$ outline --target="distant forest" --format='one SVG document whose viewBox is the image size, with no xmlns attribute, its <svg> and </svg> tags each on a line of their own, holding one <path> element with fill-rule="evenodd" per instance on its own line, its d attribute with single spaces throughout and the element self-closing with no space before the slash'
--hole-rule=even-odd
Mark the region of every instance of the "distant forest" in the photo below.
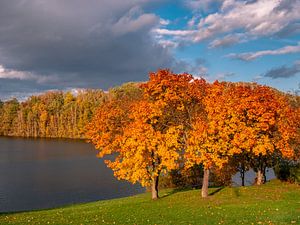
<svg viewBox="0 0 300 225">
<path fill-rule="evenodd" d="M 139 90 L 137 83 L 126 83 L 121 86 L 111 89 L 107 92 L 100 90 L 81 90 L 74 94 L 70 92 L 54 91 L 49 92 L 36 96 L 32 96 L 24 102 L 19 102 L 16 98 L 3 102 L 0 99 L 0 136 L 36 137 L 63 138 L 75 138 L 79 139 L 84 138 L 85 128 L 86 124 L 90 121 L 97 108 L 102 106 L 100 105 L 110 98 L 117 98 L 121 96 L 119 95 L 134 96 Z"/>
</svg>

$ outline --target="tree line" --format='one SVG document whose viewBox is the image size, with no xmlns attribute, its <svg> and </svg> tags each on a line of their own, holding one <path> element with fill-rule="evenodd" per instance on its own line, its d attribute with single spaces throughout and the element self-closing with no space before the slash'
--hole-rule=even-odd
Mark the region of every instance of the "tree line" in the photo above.
<svg viewBox="0 0 300 225">
<path fill-rule="evenodd" d="M 100 106 L 87 127 L 87 137 L 99 151 L 98 157 L 114 154 L 114 159 L 105 161 L 118 179 L 124 179 L 133 183 L 137 182 L 144 186 L 151 187 L 152 199 L 157 199 L 159 179 L 162 175 L 199 166 L 203 166 L 202 196 L 207 198 L 210 172 L 213 170 L 220 175 L 227 173 L 240 171 L 242 175 L 250 168 L 257 172 L 256 183 L 259 185 L 265 182 L 265 168 L 274 166 L 277 162 L 282 160 L 290 162 L 299 163 L 300 128 L 300 106 L 299 96 L 284 94 L 273 88 L 253 83 L 247 83 L 215 82 L 211 84 L 202 79 L 197 79 L 188 74 L 175 74 L 168 70 L 160 70 L 155 73 L 150 73 L 149 80 L 136 87 L 135 94 L 130 96 L 124 95 L 110 99 Z"/>
<path fill-rule="evenodd" d="M 85 139 L 85 128 L 87 124 L 93 116 L 97 108 L 102 106 L 100 105 L 112 98 L 119 98 L 124 95 L 128 97 L 136 95 L 137 88 L 135 83 L 127 83 L 111 89 L 107 92 L 100 90 L 91 89 L 89 90 L 78 90 L 77 93 L 57 91 L 52 91 L 36 96 L 32 96 L 23 102 L 19 102 L 16 98 L 3 102 L 0 99 L 0 136 L 6 136 L 31 137 L 62 138 L 81 138 Z"/>
<path fill-rule="evenodd" d="M 97 107 L 103 102 L 105 94 L 100 90 L 88 90 L 84 91 L 80 91 L 76 96 L 69 92 L 66 93 L 59 91 L 48 92 L 38 96 L 33 96 L 24 102 L 18 102 L 16 98 L 5 102 L 0 102 L 0 135 L 7 136 L 34 137 L 68 138 L 84 138 L 84 128 L 87 123 L 92 117 Z"/>
</svg>

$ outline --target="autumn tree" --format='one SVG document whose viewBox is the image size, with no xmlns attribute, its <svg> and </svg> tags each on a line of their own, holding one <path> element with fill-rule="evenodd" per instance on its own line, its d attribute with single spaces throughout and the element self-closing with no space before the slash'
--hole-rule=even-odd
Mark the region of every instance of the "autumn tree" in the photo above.
<svg viewBox="0 0 300 225">
<path fill-rule="evenodd" d="M 129 83 L 125 83 L 119 86 L 114 87 L 108 90 L 108 98 L 120 99 L 125 98 L 133 100 L 135 99 L 139 99 L 142 94 L 143 91 L 140 87 L 139 89 L 140 83 L 134 82 L 127 82 Z"/>
<path fill-rule="evenodd" d="M 205 90 L 206 82 L 202 79 L 194 79 L 192 75 L 188 74 L 175 74 L 168 70 L 160 70 L 156 73 L 150 73 L 149 80 L 148 82 L 142 85 L 145 97 L 157 110 L 158 114 L 151 117 L 149 121 L 153 129 L 158 132 L 165 134 L 171 130 L 183 130 L 179 133 L 175 132 L 173 134 L 180 143 L 177 147 L 178 156 L 176 159 L 178 164 L 182 163 L 182 154 L 185 149 L 186 132 L 190 129 L 190 119 L 192 114 L 198 109 L 202 107 L 201 103 Z M 166 152 L 171 150 L 165 149 Z M 177 150 L 173 148 L 172 151 Z"/>
<path fill-rule="evenodd" d="M 192 126 L 188 133 L 187 143 L 187 147 L 185 152 L 186 164 L 187 167 L 202 164 L 204 168 L 203 182 L 202 187 L 202 197 L 207 197 L 208 195 L 209 176 L 210 172 L 213 167 L 220 169 L 226 164 L 231 156 L 239 152 L 239 150 L 233 149 L 230 143 L 235 131 L 232 126 L 233 126 L 230 115 L 233 110 L 231 107 L 232 103 L 229 98 L 231 95 L 228 88 L 225 83 L 216 82 L 207 88 L 206 94 L 203 100 L 204 101 L 205 111 L 201 110 L 193 115 Z"/>
<path fill-rule="evenodd" d="M 294 149 L 293 144 L 296 139 L 296 116 L 295 112 L 290 106 L 286 98 L 282 94 L 275 90 L 268 87 L 255 84 L 235 84 L 232 88 L 232 96 L 234 96 L 236 100 L 234 107 L 235 114 L 233 116 L 236 122 L 235 125 L 238 128 L 235 133 L 231 141 L 233 148 L 241 151 L 241 154 L 247 155 L 249 159 L 251 167 L 257 172 L 257 176 L 256 183 L 259 185 L 265 182 L 265 171 L 266 167 L 271 167 L 276 159 L 281 158 L 286 158 L 291 159 L 294 155 Z"/>
<path fill-rule="evenodd" d="M 109 154 L 116 153 L 117 155 L 114 161 L 106 161 L 109 167 L 112 168 L 115 174 L 118 178 L 140 183 L 144 186 L 151 186 L 153 200 L 158 198 L 158 182 L 159 176 L 162 172 L 166 172 L 177 167 L 180 154 L 183 148 L 182 143 L 185 122 L 187 114 L 188 105 L 192 104 L 193 94 L 187 91 L 190 84 L 193 80 L 192 76 L 187 74 L 175 74 L 168 70 L 160 70 L 156 73 L 150 73 L 149 81 L 141 85 L 142 94 L 139 99 L 132 99 L 124 98 L 119 89 L 115 92 L 119 97 L 117 99 L 111 99 L 102 107 L 98 111 L 89 126 L 87 135 L 95 145 L 99 152 L 99 156 L 102 157 Z"/>
<path fill-rule="evenodd" d="M 109 166 L 114 170 L 115 174 L 118 178 L 125 179 L 133 183 L 138 181 L 143 186 L 151 186 L 152 199 L 158 199 L 158 187 L 159 175 L 163 172 L 177 168 L 177 162 L 179 155 L 178 151 L 180 147 L 179 140 L 181 131 L 179 127 L 173 127 L 163 130 L 157 129 L 157 121 L 156 117 L 160 115 L 160 109 L 156 109 L 152 104 L 146 101 L 140 101 L 133 105 L 129 118 L 133 121 L 124 129 L 123 135 L 119 137 L 120 148 L 118 158 L 113 162 L 109 162 Z"/>
<path fill-rule="evenodd" d="M 16 98 L 13 99 L 5 102 L 2 107 L 1 124 L 1 129 L 3 134 L 9 136 L 14 136 L 18 129 L 18 124 L 16 123 L 18 112 L 20 105 L 20 104 Z"/>
</svg>

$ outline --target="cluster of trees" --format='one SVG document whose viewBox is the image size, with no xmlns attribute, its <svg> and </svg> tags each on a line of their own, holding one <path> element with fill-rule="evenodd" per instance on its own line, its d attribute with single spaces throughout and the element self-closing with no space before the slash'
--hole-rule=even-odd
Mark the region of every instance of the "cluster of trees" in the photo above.
<svg viewBox="0 0 300 225">
<path fill-rule="evenodd" d="M 99 89 L 77 90 L 77 93 L 57 91 L 52 91 L 36 96 L 32 96 L 27 100 L 23 102 L 19 102 L 16 98 L 3 102 L 0 99 L 0 136 L 36 137 L 59 138 L 76 138 L 85 139 L 85 128 L 86 126 L 93 116 L 97 108 L 101 107 L 102 104 L 110 99 L 118 99 L 126 96 L 130 98 L 140 94 L 141 90 L 137 88 L 137 84 L 130 82 L 111 89 L 107 93 Z"/>
<path fill-rule="evenodd" d="M 265 168 L 272 166 L 280 160 L 284 160 L 296 162 L 299 158 L 300 128 L 300 105 L 299 97 L 293 95 L 289 96 L 269 87 L 251 83 L 244 83 L 216 82 L 209 84 L 203 79 L 196 79 L 190 74 L 175 74 L 168 70 L 160 70 L 155 73 L 151 73 L 148 81 L 138 86 L 133 86 L 130 92 L 135 94 L 122 94 L 115 98 L 110 98 L 101 105 L 88 125 L 86 135 L 99 151 L 99 157 L 114 154 L 114 159 L 105 161 L 117 178 L 127 180 L 133 183 L 138 182 L 142 185 L 151 187 L 152 199 L 158 199 L 158 184 L 160 176 L 182 168 L 186 169 L 201 165 L 204 172 L 203 176 L 202 197 L 208 196 L 209 175 L 211 170 L 221 175 L 225 171 L 240 171 L 243 175 L 250 167 L 257 172 L 257 185 L 264 183 Z"/>
<path fill-rule="evenodd" d="M 295 178 L 299 167 L 300 105 L 300 95 L 286 94 L 271 88 L 252 83 L 243 83 L 217 82 L 210 84 L 202 79 L 196 79 L 190 74 L 175 74 L 167 70 L 161 70 L 156 73 L 151 73 L 148 81 L 142 84 L 128 83 L 110 90 L 106 93 L 100 90 L 83 90 L 74 95 L 69 92 L 49 92 L 42 95 L 30 97 L 27 101 L 21 103 L 14 99 L 0 103 L 0 135 L 9 136 L 65 138 L 88 138 L 96 147 L 99 151 L 99 157 L 114 154 L 115 158 L 106 162 L 117 178 L 151 187 L 153 200 L 158 198 L 158 186 L 160 177 L 172 176 L 177 183 L 190 182 L 194 183 L 200 181 L 194 175 L 200 176 L 198 171 L 203 171 L 202 196 L 207 196 L 209 177 L 212 170 L 214 177 L 224 181 L 229 180 L 232 174 L 240 172 L 243 184 L 245 172 L 251 168 L 257 172 L 256 184 L 261 184 L 265 182 L 265 171 L 267 167 L 275 167 L 279 177 L 286 179 L 291 173 Z"/>
<path fill-rule="evenodd" d="M 84 91 L 79 91 L 78 94 L 74 95 L 70 92 L 65 93 L 60 91 L 48 92 L 42 95 L 30 97 L 27 101 L 21 103 L 14 99 L 4 102 L 0 102 L 0 135 L 7 136 L 34 137 L 68 138 L 84 138 L 85 126 L 92 117 L 95 111 L 102 103 L 105 99 L 105 93 L 100 90 L 86 90 Z"/>
</svg>

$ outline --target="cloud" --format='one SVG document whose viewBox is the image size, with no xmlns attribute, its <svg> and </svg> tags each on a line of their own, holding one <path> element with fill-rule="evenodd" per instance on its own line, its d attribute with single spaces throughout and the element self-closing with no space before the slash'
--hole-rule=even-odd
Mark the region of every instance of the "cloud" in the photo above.
<svg viewBox="0 0 300 225">
<path fill-rule="evenodd" d="M 300 42 L 298 45 L 288 46 L 283 47 L 275 50 L 265 50 L 261 51 L 244 53 L 238 54 L 232 53 L 228 55 L 227 56 L 234 59 L 237 59 L 245 61 L 251 61 L 257 59 L 257 58 L 269 55 L 279 55 L 295 53 L 299 53 L 300 51 Z"/>
<path fill-rule="evenodd" d="M 209 82 L 213 82 L 217 80 L 219 81 L 223 81 L 227 79 L 228 78 L 235 76 L 236 74 L 232 72 L 220 72 L 222 73 L 210 74 L 201 74 L 201 76 L 194 76 L 197 78 L 203 78 L 207 81 Z"/>
<path fill-rule="evenodd" d="M 300 33 L 300 23 L 292 23 L 294 24 L 290 24 L 285 27 L 277 33 L 275 35 L 280 38 L 284 38 L 295 35 L 296 34 Z"/>
<path fill-rule="evenodd" d="M 143 14 L 139 7 L 135 7 L 131 9 L 130 9 L 128 13 L 121 17 L 117 22 L 112 25 L 111 29 L 114 34 L 118 36 L 122 36 L 123 35 L 141 30 L 145 30 L 146 31 L 150 29 L 154 25 L 162 21 L 159 21 L 158 17 L 153 14 Z"/>
<path fill-rule="evenodd" d="M 107 88 L 128 81 L 137 80 L 146 80 L 148 72 L 163 67 L 171 67 L 177 64 L 167 46 L 165 48 L 156 42 L 152 36 L 151 31 L 159 25 L 160 19 L 157 15 L 145 12 L 155 4 L 161 4 L 157 1 L 143 0 L 132 1 L 128 0 L 91 0 L 87 1 L 75 0 L 71 1 L 65 0 L 11 0 L 9 1 L 0 1 L 0 64 L 6 69 L 6 75 L 2 75 L 0 83 L 12 87 L 6 91 L 22 90 L 20 86 L 24 85 L 32 89 L 40 89 L 39 83 L 43 83 L 43 88 L 52 88 L 63 89 L 67 87 L 74 87 Z M 16 84 L 11 82 L 14 75 Z"/>
<path fill-rule="evenodd" d="M 274 68 L 268 71 L 264 74 L 264 77 L 269 77 L 274 79 L 281 78 L 289 78 L 294 76 L 300 73 L 300 61 L 296 61 L 293 65 L 289 67 L 287 66 L 283 66 L 276 68 Z"/>
<path fill-rule="evenodd" d="M 182 60 L 178 60 L 176 66 L 175 72 L 180 73 L 188 73 L 193 75 L 196 77 L 202 77 L 206 76 L 208 72 L 207 63 L 205 59 L 201 58 L 196 58 L 196 59 L 192 61 Z"/>
<path fill-rule="evenodd" d="M 159 23 L 161 26 L 166 26 L 170 24 L 170 20 L 168 20 L 160 18 Z"/>
<path fill-rule="evenodd" d="M 235 44 L 240 42 L 241 41 L 240 39 L 240 35 L 228 35 L 222 38 L 216 39 L 209 44 L 209 48 L 216 48 L 223 47 L 221 48 L 228 47 Z"/>
<path fill-rule="evenodd" d="M 161 39 L 162 40 L 158 40 L 158 43 L 165 48 L 177 48 L 179 44 L 180 43 L 171 40 L 167 40 Z"/>
<path fill-rule="evenodd" d="M 263 76 L 261 75 L 256 75 L 252 80 L 253 82 L 257 82 L 262 79 L 263 79 Z"/>
<path fill-rule="evenodd" d="M 300 4 L 300 0 L 287 0 L 289 1 L 281 0 L 277 1 L 271 0 L 248 1 L 240 0 L 224 0 L 219 8 L 216 12 L 209 13 L 205 16 L 196 24 L 195 21 L 189 23 L 197 26 L 197 29 L 194 29 L 194 26 L 187 26 L 187 28 L 179 31 L 165 30 L 160 34 L 165 35 L 170 35 L 177 36 L 179 41 L 188 39 L 191 42 L 200 42 L 209 39 L 213 39 L 230 34 L 232 35 L 240 33 L 244 33 L 248 40 L 263 37 L 273 36 L 279 33 L 288 27 L 300 21 L 300 16 L 299 12 Z M 193 8 L 202 7 L 202 8 L 214 1 L 193 1 L 189 4 Z M 199 15 L 199 12 L 195 11 L 195 16 Z"/>
<path fill-rule="evenodd" d="M 152 31 L 155 31 L 153 32 L 159 35 L 163 35 L 176 36 L 186 36 L 191 35 L 191 36 L 195 34 L 196 34 L 197 31 L 193 30 L 175 30 L 163 29 L 159 28 Z"/>
<path fill-rule="evenodd" d="M 215 79 L 218 80 L 224 80 L 229 77 L 235 76 L 235 73 L 231 72 L 226 72 L 228 73 L 220 73 L 215 75 Z"/>
<path fill-rule="evenodd" d="M 186 0 L 185 3 L 186 6 L 194 11 L 200 11 L 207 12 L 213 10 L 215 8 L 220 6 L 222 1 L 220 0 Z"/>
<path fill-rule="evenodd" d="M 44 76 L 38 75 L 28 72 L 12 70 L 5 69 L 1 64 L 0 67 L 0 79 L 8 79 L 27 80 L 35 80 L 37 83 L 52 82 L 58 79 L 54 76 Z"/>
<path fill-rule="evenodd" d="M 255 36 L 259 37 L 271 35 L 281 30 L 290 23 L 300 19 L 300 15 L 298 12 L 300 5 L 300 1 L 293 1 L 290 5 L 290 11 L 285 11 L 285 7 L 279 8 L 283 1 L 265 0 L 256 1 L 249 4 L 245 4 L 245 1 L 241 1 L 225 0 L 222 5 L 222 9 L 219 13 L 211 14 L 201 20 L 199 24 L 199 31 L 195 38 L 196 41 L 200 41 L 217 35 L 218 34 L 229 32 L 235 32 L 242 29 L 249 36 Z"/>
</svg>

